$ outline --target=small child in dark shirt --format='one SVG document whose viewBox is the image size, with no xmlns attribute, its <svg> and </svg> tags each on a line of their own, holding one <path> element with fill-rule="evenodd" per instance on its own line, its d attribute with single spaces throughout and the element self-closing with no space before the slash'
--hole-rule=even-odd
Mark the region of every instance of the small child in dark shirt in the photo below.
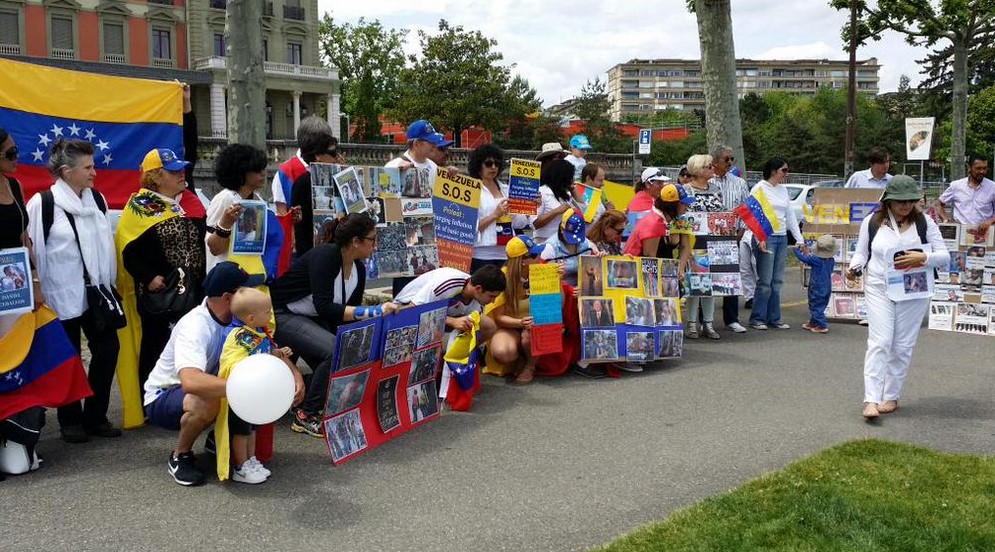
<svg viewBox="0 0 995 552">
<path fill-rule="evenodd" d="M 828 324 L 825 313 L 832 291 L 832 274 L 835 267 L 834 255 L 836 248 L 836 240 L 832 235 L 826 234 L 819 237 L 816 243 L 813 254 L 803 254 L 798 247 L 792 250 L 796 257 L 803 263 L 811 267 L 808 289 L 808 298 L 810 314 L 810 321 L 802 326 L 805 330 L 821 334 L 828 332 Z"/>
</svg>

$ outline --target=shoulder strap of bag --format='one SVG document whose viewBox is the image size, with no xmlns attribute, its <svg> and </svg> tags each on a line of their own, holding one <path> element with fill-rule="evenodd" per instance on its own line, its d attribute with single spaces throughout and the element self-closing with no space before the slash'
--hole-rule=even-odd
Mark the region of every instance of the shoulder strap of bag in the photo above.
<svg viewBox="0 0 995 552">
<path fill-rule="evenodd" d="M 90 276 L 86 267 L 85 261 L 79 240 L 79 236 L 74 218 L 69 212 L 64 212 L 73 231 L 75 237 L 78 250 L 80 253 L 80 258 L 83 265 L 84 285 L 88 287 L 91 286 L 91 281 Z"/>
<path fill-rule="evenodd" d="M 43 235 L 44 241 L 47 242 L 54 219 L 54 196 L 50 189 L 40 193 L 41 197 L 42 211 Z"/>
<path fill-rule="evenodd" d="M 871 257 L 871 250 L 872 244 L 878 230 L 879 230 L 880 224 L 878 223 L 872 218 L 869 224 L 868 229 L 868 237 L 867 254 L 868 262 Z"/>
<path fill-rule="evenodd" d="M 920 240 L 922 244 L 928 244 L 927 233 L 927 223 L 924 216 L 915 220 L 916 227 Z"/>
</svg>

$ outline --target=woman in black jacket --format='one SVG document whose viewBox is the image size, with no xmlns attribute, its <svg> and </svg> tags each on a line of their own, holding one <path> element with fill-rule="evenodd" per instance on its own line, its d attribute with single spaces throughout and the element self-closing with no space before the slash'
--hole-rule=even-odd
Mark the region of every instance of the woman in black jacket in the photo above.
<svg viewBox="0 0 995 552">
<path fill-rule="evenodd" d="M 376 307 L 360 307 L 365 290 L 366 273 L 363 261 L 374 253 L 377 236 L 375 223 L 368 215 L 356 213 L 338 220 L 331 230 L 335 242 L 318 245 L 296 260 L 289 271 L 274 282 L 270 288 L 276 319 L 275 341 L 299 354 L 312 369 L 313 373 L 305 398 L 292 423 L 292 430 L 320 437 L 323 430 L 321 421 L 335 349 L 335 334 L 339 325 L 396 311 L 397 307 L 392 302 Z"/>
</svg>

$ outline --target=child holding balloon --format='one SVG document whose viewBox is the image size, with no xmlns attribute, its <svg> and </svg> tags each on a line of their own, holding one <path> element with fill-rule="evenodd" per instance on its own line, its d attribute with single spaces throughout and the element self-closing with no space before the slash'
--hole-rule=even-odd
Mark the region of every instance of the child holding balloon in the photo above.
<svg viewBox="0 0 995 552">
<path fill-rule="evenodd" d="M 292 352 L 289 347 L 278 348 L 272 339 L 268 328 L 272 319 L 272 302 L 267 294 L 255 288 L 241 287 L 232 295 L 231 306 L 233 317 L 229 332 L 223 343 L 220 359 L 219 377 L 227 379 L 236 366 L 251 355 L 268 354 L 277 358 L 291 371 L 295 384 L 295 394 L 292 404 L 297 404 L 303 399 L 304 387 L 303 378 L 290 359 Z M 241 418 L 228 408 L 228 400 L 222 398 L 219 413 L 215 422 L 215 432 L 217 440 L 217 472 L 220 480 L 228 479 L 229 472 L 233 481 L 250 484 L 264 483 L 271 474 L 255 457 L 255 427 Z M 231 433 L 229 456 L 228 437 Z M 232 463 L 236 468 L 231 470 Z"/>
</svg>

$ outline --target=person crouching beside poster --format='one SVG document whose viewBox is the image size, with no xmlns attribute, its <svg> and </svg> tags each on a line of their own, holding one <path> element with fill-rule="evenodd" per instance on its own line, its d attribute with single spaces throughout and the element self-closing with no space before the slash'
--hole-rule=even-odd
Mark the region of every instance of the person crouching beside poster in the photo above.
<svg viewBox="0 0 995 552">
<path fill-rule="evenodd" d="M 917 184 L 911 177 L 900 175 L 890 179 L 877 211 L 862 222 L 855 254 L 851 258 L 846 274 L 849 279 L 855 279 L 863 268 L 869 328 L 864 368 L 865 393 L 863 415 L 868 420 L 876 419 L 882 413 L 894 412 L 897 408 L 923 317 L 930 301 L 929 297 L 898 300 L 888 294 L 889 273 L 918 267 L 937 268 L 948 266 L 950 256 L 937 225 L 916 207 L 920 195 Z"/>
</svg>

